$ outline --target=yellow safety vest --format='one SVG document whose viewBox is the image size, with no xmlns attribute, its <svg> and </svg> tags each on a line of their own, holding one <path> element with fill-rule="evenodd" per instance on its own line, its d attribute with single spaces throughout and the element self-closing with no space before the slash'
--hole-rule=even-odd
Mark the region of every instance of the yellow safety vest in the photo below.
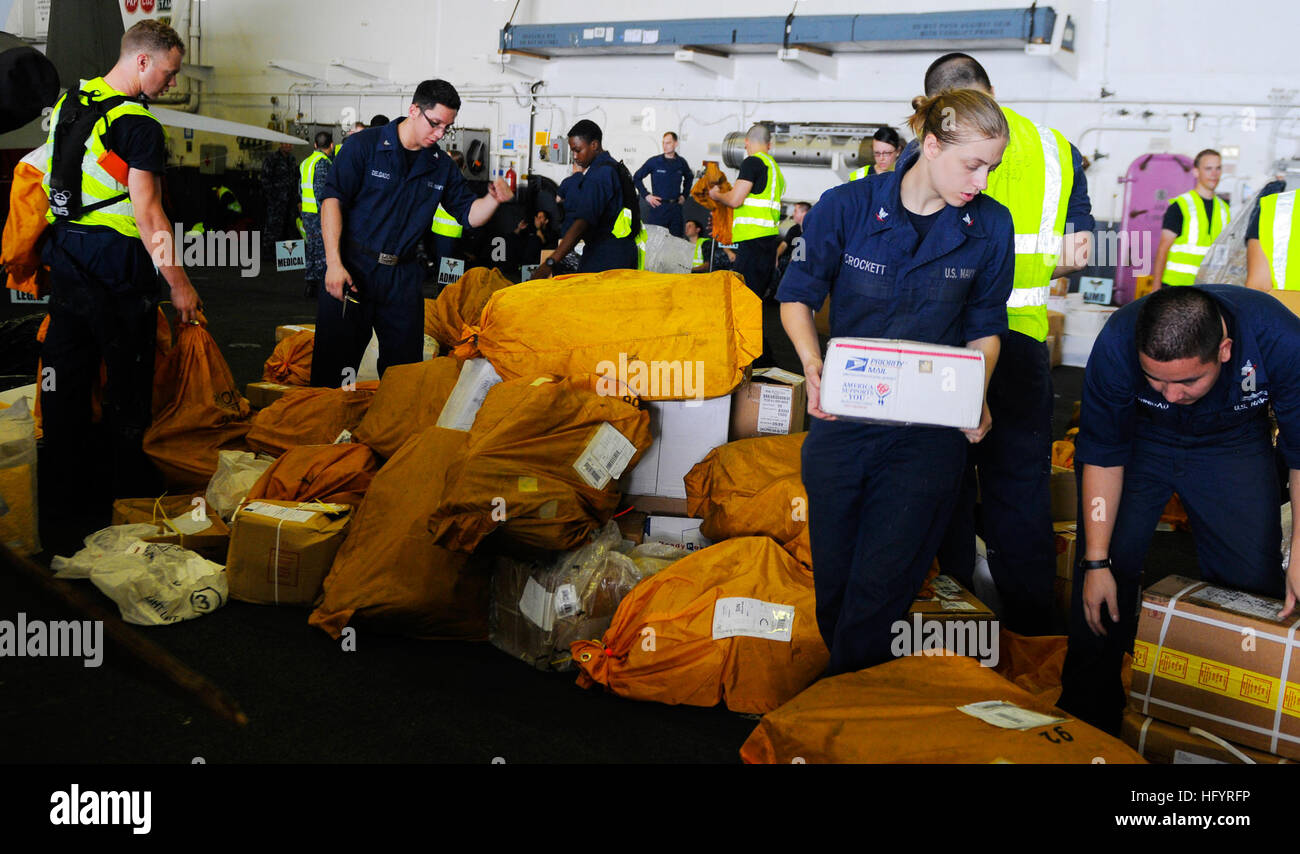
<svg viewBox="0 0 1300 854">
<path fill-rule="evenodd" d="M 140 237 L 127 185 L 112 177 L 100 164 L 100 159 L 109 153 L 103 138 L 114 121 L 124 116 L 143 116 L 158 121 L 141 102 L 125 101 L 110 109 L 102 120 L 97 123 L 87 138 L 82 164 L 82 204 L 88 206 L 126 194 L 124 199 L 86 213 L 76 219 L 65 221 L 76 224 L 106 226 L 127 237 Z M 45 169 L 42 186 L 48 198 L 50 173 L 53 162 L 53 142 L 62 106 L 69 94 L 76 95 L 69 91 L 59 99 L 50 117 L 50 129 L 44 149 Z M 81 80 L 79 90 L 90 93 L 93 102 L 124 94 L 110 87 L 102 76 L 88 80 Z M 53 210 L 46 212 L 47 222 L 57 222 Z"/>
<path fill-rule="evenodd" d="M 1300 290 L 1300 218 L 1294 216 L 1298 191 L 1292 191 L 1266 196 L 1260 199 L 1259 238 L 1264 255 L 1268 259 L 1274 288 L 1286 290 Z"/>
<path fill-rule="evenodd" d="M 986 194 L 1007 207 L 1013 218 L 1015 259 L 1012 291 L 1007 303 L 1009 329 L 1039 341 L 1046 341 L 1048 330 L 1046 307 L 1052 274 L 1060 257 L 1069 198 L 1074 182 L 1073 164 L 1069 142 L 1058 131 L 1037 125 L 1006 107 L 1001 107 L 1010 129 L 1010 138 L 999 168 L 990 174 Z"/>
<path fill-rule="evenodd" d="M 611 231 L 612 236 L 616 238 L 625 238 L 631 234 L 632 215 L 630 208 L 622 208 Z M 645 257 L 648 239 L 648 234 L 643 226 L 636 236 L 635 243 L 637 248 L 638 260 L 636 269 L 645 270 Z"/>
<path fill-rule="evenodd" d="M 760 152 L 755 155 L 767 166 L 767 177 L 765 187 L 761 193 L 748 195 L 741 206 L 735 209 L 733 217 L 733 240 L 737 242 L 779 234 L 780 202 L 786 185 L 781 171 L 773 158 L 766 152 Z"/>
<path fill-rule="evenodd" d="M 1228 223 L 1230 216 L 1228 205 L 1216 197 L 1213 201 L 1213 213 L 1207 222 L 1202 198 L 1193 190 L 1172 199 L 1171 204 L 1177 204 L 1183 217 L 1182 231 L 1171 247 L 1162 279 L 1164 285 L 1179 286 L 1194 284 L 1197 272 L 1211 245 Z"/>
<path fill-rule="evenodd" d="M 216 187 L 216 194 L 219 201 L 225 202 L 227 210 L 238 215 L 242 213 L 242 207 L 234 193 L 230 188 L 223 186 Z"/>
<path fill-rule="evenodd" d="M 698 237 L 696 241 L 692 266 L 697 267 L 706 263 L 703 255 L 703 247 L 708 238 Z"/>
<path fill-rule="evenodd" d="M 868 164 L 850 173 L 848 180 L 850 181 L 859 180 L 866 177 L 871 174 L 873 169 L 872 165 Z"/>
<path fill-rule="evenodd" d="M 301 213 L 320 213 L 314 190 L 314 172 L 317 165 L 323 160 L 328 162 L 330 158 L 324 152 L 317 150 L 303 160 L 300 166 L 301 190 Z"/>
<path fill-rule="evenodd" d="M 463 234 L 463 227 L 440 203 L 435 211 L 430 230 L 435 234 L 452 238 L 460 238 Z"/>
</svg>

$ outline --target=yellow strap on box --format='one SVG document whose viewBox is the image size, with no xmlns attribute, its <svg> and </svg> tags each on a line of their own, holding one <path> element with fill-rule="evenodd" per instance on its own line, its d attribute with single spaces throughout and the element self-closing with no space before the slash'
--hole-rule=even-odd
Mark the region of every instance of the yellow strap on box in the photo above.
<svg viewBox="0 0 1300 854">
<path fill-rule="evenodd" d="M 1133 670 L 1150 675 L 1153 682 L 1156 677 L 1271 710 L 1277 710 L 1277 693 L 1282 683 L 1279 678 L 1167 647 L 1160 648 L 1157 656 L 1158 645 L 1136 639 L 1133 660 Z M 1300 719 L 1300 685 L 1288 681 L 1280 712 Z M 1148 685 L 1147 694 L 1151 693 L 1152 686 Z"/>
</svg>

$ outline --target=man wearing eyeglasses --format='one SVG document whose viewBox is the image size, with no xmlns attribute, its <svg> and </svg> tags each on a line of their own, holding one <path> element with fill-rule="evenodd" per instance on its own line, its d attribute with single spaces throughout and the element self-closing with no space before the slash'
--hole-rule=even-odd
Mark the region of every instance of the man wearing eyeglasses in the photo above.
<svg viewBox="0 0 1300 854">
<path fill-rule="evenodd" d="M 418 85 L 406 118 L 355 133 L 339 151 L 321 198 L 321 226 L 326 258 L 325 288 L 319 292 L 311 381 L 313 386 L 346 386 L 355 381 L 358 365 L 374 330 L 379 342 L 378 369 L 381 377 L 387 366 L 421 361 L 423 353 L 422 271 L 416 260 L 416 247 L 429 230 L 439 204 L 464 226 L 478 227 L 489 221 L 499 204 L 514 198 L 507 184 L 498 178 L 485 197 L 477 198 L 439 142 L 452 127 L 461 103 L 455 88 L 444 80 L 427 80 Z"/>
</svg>

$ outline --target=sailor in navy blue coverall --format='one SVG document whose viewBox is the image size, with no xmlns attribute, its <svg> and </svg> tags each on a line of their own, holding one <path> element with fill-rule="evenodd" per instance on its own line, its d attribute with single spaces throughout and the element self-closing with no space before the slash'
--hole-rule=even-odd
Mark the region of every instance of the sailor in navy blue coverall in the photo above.
<svg viewBox="0 0 1300 854">
<path fill-rule="evenodd" d="M 1294 537 L 1289 573 L 1281 571 L 1280 490 L 1267 413 L 1271 404 L 1280 430 L 1278 445 L 1289 469 L 1291 496 L 1300 495 L 1300 319 L 1270 295 L 1233 285 L 1163 289 L 1116 311 L 1095 342 L 1086 370 L 1075 461 L 1081 484 L 1077 552 L 1081 562 L 1074 572 L 1069 641 L 1060 707 L 1104 730 L 1118 734 L 1125 698 L 1121 677 L 1122 657 L 1133 648 L 1144 561 L 1159 517 L 1171 495 L 1177 491 L 1189 515 L 1202 579 L 1266 596 L 1285 597 L 1289 611 L 1300 588 L 1300 571 Z"/>
<path fill-rule="evenodd" d="M 690 192 L 692 173 L 688 164 L 676 151 L 678 139 L 674 132 L 670 131 L 664 134 L 662 142 L 664 153 L 650 158 L 632 176 L 637 192 L 647 205 L 646 223 L 666 227 L 674 237 L 684 237 L 684 221 L 682 204 Z M 646 192 L 643 181 L 647 174 L 652 182 L 650 192 Z"/>
<path fill-rule="evenodd" d="M 831 654 L 827 675 L 856 670 L 891 659 L 892 624 L 904 618 L 934 558 L 958 493 L 969 442 L 982 438 L 989 426 L 987 410 L 978 430 L 829 421 L 819 407 L 821 354 L 811 317 L 829 293 L 831 336 L 898 339 L 980 349 L 986 355 L 986 383 L 996 364 L 999 335 L 1007 330 L 1006 302 L 1012 286 L 1014 255 L 1012 218 L 1004 206 L 979 194 L 1006 147 L 1005 136 L 941 144 L 931 135 L 921 157 L 904 158 L 895 170 L 827 190 L 804 220 L 805 256 L 791 263 L 777 291 L 785 327 L 799 353 L 809 385 L 811 427 L 802 452 L 803 480 L 807 493 L 818 626 Z M 937 115 L 945 103 L 937 98 L 932 111 Z"/>
<path fill-rule="evenodd" d="M 326 287 L 319 291 L 311 380 L 313 386 L 340 386 L 352 381 L 373 331 L 379 342 L 378 370 L 381 376 L 387 366 L 421 361 L 423 349 L 422 271 L 416 259 L 416 245 L 429 231 L 439 203 L 463 225 L 476 228 L 489 220 L 499 204 L 513 198 L 508 186 L 500 179 L 489 187 L 489 196 L 477 199 L 450 157 L 436 145 L 454 121 L 461 102 L 454 88 L 444 80 L 421 82 L 405 119 L 358 132 L 338 152 L 321 199 L 321 223 L 327 263 Z"/>
</svg>

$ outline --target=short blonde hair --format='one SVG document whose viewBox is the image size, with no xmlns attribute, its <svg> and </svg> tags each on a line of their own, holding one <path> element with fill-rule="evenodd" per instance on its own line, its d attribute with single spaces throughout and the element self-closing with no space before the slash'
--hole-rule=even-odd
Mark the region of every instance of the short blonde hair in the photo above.
<svg viewBox="0 0 1300 854">
<path fill-rule="evenodd" d="M 185 45 L 176 31 L 169 26 L 155 19 L 146 19 L 139 22 L 126 31 L 121 40 L 121 56 L 128 56 L 142 52 L 152 56 L 156 56 L 168 53 L 173 48 L 178 49 L 183 56 L 185 52 Z"/>
<path fill-rule="evenodd" d="M 1004 114 L 992 97 L 981 90 L 967 89 L 946 89 L 931 97 L 919 96 L 913 99 L 914 114 L 909 120 L 909 127 L 922 144 L 927 134 L 932 134 L 943 144 L 961 143 L 974 139 L 1009 138 L 1009 127 Z"/>
</svg>

